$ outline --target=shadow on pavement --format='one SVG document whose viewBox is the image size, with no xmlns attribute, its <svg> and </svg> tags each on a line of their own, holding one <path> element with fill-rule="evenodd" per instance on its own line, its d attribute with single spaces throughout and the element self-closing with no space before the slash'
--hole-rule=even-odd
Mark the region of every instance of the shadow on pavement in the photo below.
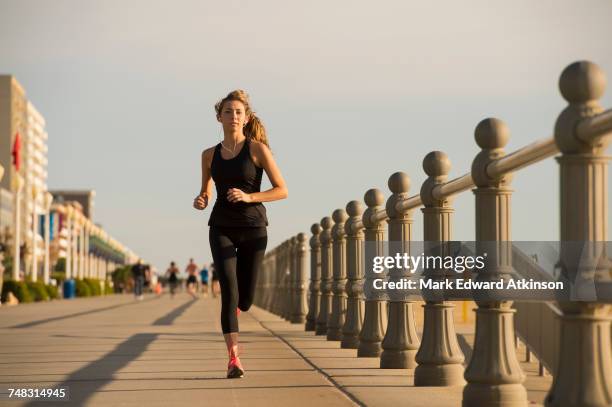
<svg viewBox="0 0 612 407">
<path fill-rule="evenodd" d="M 141 303 L 154 300 L 160 298 L 159 296 L 155 296 L 139 302 L 136 301 L 119 304 L 114 305 L 76 313 L 59 316 L 25 323 L 13 326 L 8 328 L 18 329 L 27 328 L 43 324 L 60 320 L 67 319 L 90 314 L 101 312 L 122 307 Z"/>
<path fill-rule="evenodd" d="M 192 305 L 198 300 L 194 299 L 178 307 L 172 311 L 165 315 L 157 319 L 153 324 L 154 326 L 167 325 L 172 325 L 175 319 L 179 317 Z"/>
<path fill-rule="evenodd" d="M 133 360 L 138 358 L 146 349 L 159 335 L 155 333 L 141 333 L 132 336 L 125 341 L 121 343 L 112 351 L 95 361 L 72 373 L 67 379 L 53 387 L 68 387 L 69 401 L 68 405 L 83 406 L 90 397 L 101 388 L 114 380 L 113 377 L 115 373 L 123 368 Z M 67 405 L 66 401 L 57 403 L 47 402 L 38 402 L 34 401 L 27 404 L 26 406 L 47 405 Z M 100 380 L 93 380 L 87 383 L 87 386 L 75 386 L 75 383 L 82 381 L 84 377 L 100 377 Z M 130 356 L 122 356 L 126 354 Z"/>
</svg>

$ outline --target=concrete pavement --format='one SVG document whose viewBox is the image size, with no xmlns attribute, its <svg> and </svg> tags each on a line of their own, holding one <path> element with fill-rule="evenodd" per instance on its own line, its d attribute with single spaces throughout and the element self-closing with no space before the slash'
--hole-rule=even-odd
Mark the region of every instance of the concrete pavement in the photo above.
<svg viewBox="0 0 612 407">
<path fill-rule="evenodd" d="M 303 325 L 293 325 L 257 307 L 240 316 L 242 356 L 247 375 L 242 379 L 225 380 L 227 358 L 219 321 L 219 300 L 210 298 L 193 300 L 184 293 L 173 298 L 149 296 L 139 303 L 127 295 L 39 303 L 0 308 L 0 389 L 57 386 L 69 387 L 71 402 L 0 401 L 1 406 L 66 405 L 84 406 L 181 406 L 186 405 L 229 406 L 289 405 L 293 406 L 398 405 L 457 406 L 461 404 L 461 388 L 416 388 L 412 386 L 412 372 L 408 370 L 380 370 L 377 358 L 355 358 L 356 351 L 339 349 L 339 342 L 331 342 L 303 330 Z M 550 384 L 550 377 L 537 377 L 537 364 L 524 364 L 530 379 L 526 382 L 531 400 L 540 404 Z M 460 342 L 469 350 L 473 325 L 456 328 L 464 335 Z"/>
</svg>

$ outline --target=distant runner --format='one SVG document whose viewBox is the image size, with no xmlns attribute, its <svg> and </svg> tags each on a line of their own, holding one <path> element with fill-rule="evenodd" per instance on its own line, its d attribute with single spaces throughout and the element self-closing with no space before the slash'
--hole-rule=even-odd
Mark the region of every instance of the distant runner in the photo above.
<svg viewBox="0 0 612 407">
<path fill-rule="evenodd" d="M 187 291 L 194 299 L 197 298 L 197 276 L 198 266 L 194 263 L 193 258 L 190 258 L 189 262 L 185 270 L 188 274 L 187 283 Z"/>
<path fill-rule="evenodd" d="M 169 286 L 170 286 L 170 293 L 172 298 L 174 297 L 178 283 L 178 276 L 179 270 L 176 266 L 174 262 L 170 262 L 170 266 L 167 270 Z"/>
</svg>

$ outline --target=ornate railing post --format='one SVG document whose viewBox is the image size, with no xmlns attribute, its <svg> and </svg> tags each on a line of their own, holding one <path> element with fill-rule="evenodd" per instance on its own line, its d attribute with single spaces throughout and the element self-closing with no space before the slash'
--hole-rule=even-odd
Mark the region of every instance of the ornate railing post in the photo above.
<svg viewBox="0 0 612 407">
<path fill-rule="evenodd" d="M 285 250 L 286 257 L 285 258 L 285 272 L 284 276 L 285 286 L 283 292 L 284 297 L 283 314 L 283 318 L 288 321 L 290 321 L 292 309 L 293 286 L 294 266 L 294 241 L 295 237 L 291 237 L 286 241 Z"/>
<path fill-rule="evenodd" d="M 342 338 L 342 329 L 344 325 L 346 308 L 346 294 L 345 290 L 346 282 L 346 257 L 345 222 L 348 217 L 344 209 L 338 209 L 333 212 L 332 218 L 335 222 L 331 232 L 332 242 L 332 272 L 333 276 L 332 289 L 333 294 L 332 301 L 332 309 L 327 326 L 327 340 L 340 341 Z"/>
<path fill-rule="evenodd" d="M 305 274 L 307 261 L 306 256 L 307 249 L 306 246 L 306 237 L 304 233 L 299 233 L 296 238 L 295 249 L 295 262 L 296 266 L 294 283 L 295 281 L 294 296 L 293 295 L 294 303 L 294 309 L 291 321 L 293 323 L 304 323 L 306 314 L 306 289 Z"/>
<path fill-rule="evenodd" d="M 287 275 L 286 273 L 287 281 L 287 286 L 285 291 L 286 299 L 285 318 L 287 321 L 291 321 L 296 299 L 295 298 L 296 274 L 296 259 L 297 237 L 293 235 L 288 241 L 287 254 L 288 252 Z"/>
<path fill-rule="evenodd" d="M 598 114 L 603 110 L 598 101 L 604 93 L 606 80 L 604 74 L 596 64 L 584 61 L 571 64 L 563 72 L 559 81 L 560 92 L 570 105 L 560 114 L 555 126 L 555 141 L 562 155 L 558 160 L 560 168 L 560 205 L 561 275 L 566 284 L 588 278 L 596 282 L 600 276 L 610 275 L 605 262 L 597 261 L 602 254 L 606 257 L 604 246 L 608 238 L 608 163 L 611 157 L 605 154 L 611 137 L 579 137 L 577 129 L 580 121 Z M 567 406 L 612 406 L 612 359 L 610 337 L 611 305 L 602 303 L 560 301 L 558 306 L 562 309 L 559 360 L 552 387 L 545 401 L 546 407 Z M 576 244 L 581 244 L 582 258 L 580 264 L 576 258 Z"/>
<path fill-rule="evenodd" d="M 491 298 L 495 292 L 474 295 L 474 299 L 478 305 L 476 312 L 476 329 L 472 357 L 465 372 L 465 377 L 468 383 L 464 389 L 463 398 L 463 406 L 527 406 L 527 393 L 522 383 L 525 377 L 516 355 L 514 323 L 513 319 L 515 311 L 511 307 L 513 301 L 505 301 L 501 298 Z M 506 281 L 512 272 L 512 250 L 510 216 L 511 212 L 511 201 L 510 174 L 494 180 L 487 175 L 486 168 L 490 162 L 505 155 L 503 148 L 508 142 L 509 131 L 503 122 L 497 119 L 485 119 L 478 124 L 475 131 L 475 138 L 478 145 L 482 150 L 475 158 L 472 165 L 472 177 L 477 187 L 474 191 L 476 203 L 476 254 L 484 256 L 485 267 L 477 273 L 476 281 Z"/>
<path fill-rule="evenodd" d="M 397 300 L 390 294 L 388 324 L 382 346 L 383 351 L 380 360 L 380 368 L 412 369 L 416 367 L 415 356 L 420 344 L 415 325 L 413 306 L 414 301 L 409 301 L 402 295 Z M 400 172 L 396 172 L 388 179 L 388 186 L 392 193 L 386 204 L 386 211 L 388 216 L 389 256 L 411 254 L 410 243 L 412 239 L 412 211 L 399 211 L 395 208 L 397 203 L 407 198 L 410 185 L 410 180 L 407 174 Z M 403 269 L 399 271 L 394 270 L 389 272 L 389 281 L 400 281 L 404 278 L 412 278 L 410 271 Z"/>
<path fill-rule="evenodd" d="M 273 302 L 274 282 L 274 278 L 276 267 L 277 246 L 269 254 L 269 259 L 268 257 L 267 264 L 264 285 L 265 290 L 263 299 L 264 303 L 264 308 L 269 311 L 273 310 L 272 309 Z"/>
<path fill-rule="evenodd" d="M 424 309 L 424 323 L 421 344 L 416 356 L 416 361 L 418 365 L 415 370 L 414 386 L 451 386 L 464 384 L 463 373 L 463 365 L 464 357 L 458 344 L 454 327 L 453 312 L 454 305 L 437 298 L 429 298 L 426 293 Z M 433 198 L 432 191 L 436 186 L 445 182 L 450 170 L 450 162 L 445 153 L 435 151 L 426 155 L 423 161 L 423 168 L 428 177 L 421 187 L 420 194 L 424 206 L 422 210 L 423 214 L 425 255 L 445 255 L 443 243 L 451 240 L 452 218 L 453 211 L 449 199 L 437 200 Z M 446 275 L 445 269 L 425 269 L 423 278 L 438 280 L 443 280 Z"/>
<path fill-rule="evenodd" d="M 275 263 L 273 295 L 272 299 L 273 305 L 271 311 L 274 315 L 279 315 L 280 306 L 279 305 L 281 289 L 280 284 L 281 280 L 280 279 L 282 267 L 282 242 L 277 248 L 277 254 Z"/>
<path fill-rule="evenodd" d="M 322 230 L 321 226 L 317 222 L 311 226 L 312 236 L 309 242 L 311 250 L 310 265 L 311 270 L 310 279 L 310 293 L 308 314 L 306 320 L 305 331 L 314 331 L 316 327 L 316 319 L 319 312 L 319 307 L 321 298 L 320 291 L 321 267 L 321 257 L 319 236 Z"/>
<path fill-rule="evenodd" d="M 377 220 L 374 215 L 382 210 L 384 199 L 383 193 L 377 189 L 371 189 L 366 192 L 364 198 L 367 208 L 363 216 L 363 220 L 365 240 L 364 248 L 365 256 L 365 271 L 364 290 L 367 294 L 365 302 L 365 312 L 363 324 L 359 338 L 358 357 L 379 357 L 381 353 L 381 345 L 387 325 L 387 312 L 386 301 L 378 297 L 379 293 L 372 289 L 374 277 L 372 270 L 374 256 L 384 256 L 384 228 L 383 221 Z"/>
<path fill-rule="evenodd" d="M 282 293 L 281 291 L 282 300 L 280 314 L 283 319 L 287 320 L 289 319 L 290 307 L 289 299 L 290 287 L 289 276 L 290 278 L 290 264 L 291 260 L 290 249 L 290 238 L 283 243 L 283 261 L 282 278 Z"/>
<path fill-rule="evenodd" d="M 282 284 L 282 280 L 284 273 L 284 241 L 278 247 L 274 280 L 273 308 L 272 313 L 281 316 L 282 306 L 282 292 L 283 288 Z"/>
<path fill-rule="evenodd" d="M 320 284 L 321 290 L 321 297 L 319 313 L 316 323 L 315 335 L 326 335 L 328 320 L 331 308 L 331 286 L 332 280 L 331 269 L 332 263 L 331 254 L 331 235 L 332 221 L 330 217 L 324 217 L 320 223 L 323 228 L 323 230 L 320 235 L 321 251 L 321 280 Z"/>
<path fill-rule="evenodd" d="M 347 301 L 347 311 L 346 318 L 342 332 L 341 348 L 357 349 L 359 345 L 359 335 L 362 328 L 362 323 L 364 310 L 363 291 L 363 243 L 364 239 L 363 228 L 361 217 L 363 211 L 362 204 L 355 200 L 348 203 L 346 208 L 349 218 L 345 223 L 347 259 L 347 276 L 346 291 L 348 296 Z M 357 226 L 358 222 L 362 226 Z"/>
<path fill-rule="evenodd" d="M 265 298 L 267 294 L 267 289 L 266 282 L 268 275 L 269 268 L 269 264 L 272 254 L 273 249 L 265 254 L 261 269 L 257 281 L 257 286 L 255 294 L 254 304 L 263 309 L 267 309 L 265 303 Z"/>
<path fill-rule="evenodd" d="M 274 249 L 267 253 L 266 258 L 264 264 L 264 269 L 263 278 L 261 282 L 261 286 L 262 290 L 260 299 L 261 303 L 261 307 L 269 311 L 269 304 L 268 304 L 270 285 L 269 286 L 270 274 L 271 270 L 272 272 L 274 253 L 273 255 Z"/>
<path fill-rule="evenodd" d="M 278 250 L 276 260 L 276 268 L 274 271 L 274 289 L 273 302 L 272 313 L 276 315 L 280 315 L 281 304 L 280 303 L 283 291 L 282 284 L 281 286 L 282 281 L 283 265 L 283 242 L 278 246 Z"/>
</svg>

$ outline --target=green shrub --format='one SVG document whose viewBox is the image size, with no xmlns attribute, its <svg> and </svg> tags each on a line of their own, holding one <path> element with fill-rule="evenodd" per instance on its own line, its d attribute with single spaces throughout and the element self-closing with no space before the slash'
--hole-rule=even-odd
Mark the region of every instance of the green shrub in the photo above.
<svg viewBox="0 0 612 407">
<path fill-rule="evenodd" d="M 4 274 L 5 276 L 4 280 L 7 280 L 6 276 L 9 275 L 10 277 L 10 272 L 8 271 L 12 270 L 13 266 L 13 260 L 12 256 L 8 255 L 7 257 L 6 253 L 2 261 L 2 265 L 4 266 L 5 272 Z"/>
<path fill-rule="evenodd" d="M 84 281 L 83 280 L 75 279 L 76 291 L 76 296 L 79 297 L 89 297 L 92 295 L 90 286 Z"/>
<path fill-rule="evenodd" d="M 66 276 L 65 272 L 57 271 L 52 271 L 50 277 L 51 279 L 55 279 L 57 282 L 58 286 L 61 285 L 66 278 Z"/>
<path fill-rule="evenodd" d="M 127 265 L 115 269 L 112 274 L 112 278 L 115 289 L 115 292 L 121 292 L 125 290 L 129 286 L 131 277 L 132 277 L 131 272 L 131 266 Z"/>
<path fill-rule="evenodd" d="M 93 280 L 95 287 L 95 295 L 100 296 L 104 294 L 103 291 L 103 287 L 100 280 Z"/>
<path fill-rule="evenodd" d="M 98 280 L 86 278 L 83 281 L 90 287 L 90 291 L 92 296 L 98 296 L 102 294 L 100 284 Z"/>
<path fill-rule="evenodd" d="M 114 289 L 111 285 L 110 281 L 106 280 L 108 281 L 105 281 L 104 290 L 104 294 L 107 295 L 114 294 Z"/>
<path fill-rule="evenodd" d="M 2 302 L 7 302 L 8 293 L 12 292 L 14 296 L 18 299 L 20 303 L 28 303 L 33 301 L 32 297 L 28 288 L 25 282 L 10 280 L 3 282 L 1 297 Z"/>
<path fill-rule="evenodd" d="M 46 288 L 49 295 L 50 299 L 59 299 L 59 293 L 58 286 L 48 285 L 46 285 Z"/>
<path fill-rule="evenodd" d="M 33 282 L 30 281 L 26 283 L 32 297 L 36 301 L 49 301 L 49 295 L 43 282 L 39 282 L 41 281 Z"/>
<path fill-rule="evenodd" d="M 66 259 L 64 258 L 59 258 L 56 263 L 54 267 L 54 271 L 61 272 L 65 272 L 66 268 Z"/>
</svg>

